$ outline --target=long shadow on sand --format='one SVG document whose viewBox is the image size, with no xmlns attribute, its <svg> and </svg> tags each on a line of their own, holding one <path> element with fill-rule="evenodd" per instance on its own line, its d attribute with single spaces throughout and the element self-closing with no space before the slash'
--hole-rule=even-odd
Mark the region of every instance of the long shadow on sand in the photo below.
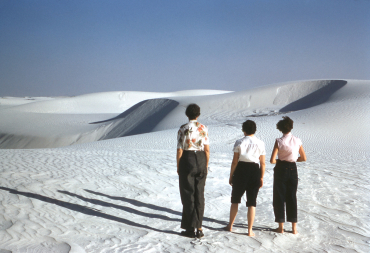
<svg viewBox="0 0 370 253">
<path fill-rule="evenodd" d="M 178 234 L 177 232 L 157 229 L 152 227 L 134 222 L 130 220 L 103 213 L 96 209 L 55 199 L 34 193 L 24 192 L 0 186 L 0 189 L 7 191 L 12 194 L 16 194 L 35 199 L 48 203 L 57 205 L 61 207 L 65 208 L 88 215 L 102 218 L 122 223 L 131 226 L 169 234 Z M 145 217 L 154 218 L 170 221 L 181 222 L 181 220 L 162 215 L 143 212 L 129 207 L 121 206 L 95 199 L 91 199 L 72 193 L 65 191 L 57 191 L 70 196 L 76 197 L 84 201 L 92 203 L 92 204 L 115 208 L 138 215 Z M 182 213 L 171 209 L 158 206 L 123 197 L 114 197 L 100 193 L 87 190 L 87 192 L 117 200 L 121 200 L 136 206 L 149 208 L 155 210 L 162 211 L 181 216 Z M 204 217 L 203 221 L 214 222 L 224 226 L 228 225 L 226 221 L 221 221 L 210 218 Z M 254 230 L 269 231 L 272 229 L 265 227 L 253 227 Z M 215 228 L 204 225 L 202 226 L 211 230 L 223 230 L 223 228 Z M 247 226 L 243 224 L 239 224 L 235 223 L 233 227 L 247 228 Z M 239 235 L 243 233 L 235 233 Z"/>
<path fill-rule="evenodd" d="M 168 217 L 168 216 L 150 213 L 143 212 L 129 207 L 123 206 L 118 205 L 110 203 L 95 199 L 88 198 L 66 191 L 57 191 L 59 192 L 82 200 L 93 204 L 102 206 L 115 208 L 137 215 L 150 218 L 155 218 L 164 220 L 169 221 L 173 221 L 180 222 L 181 220 Z"/>
<path fill-rule="evenodd" d="M 99 200 L 86 198 L 76 194 L 71 193 L 64 191 L 59 191 L 60 192 L 72 196 L 76 197 L 80 199 L 94 204 L 111 207 L 119 209 L 135 214 L 151 218 L 157 218 L 165 220 L 172 221 L 181 222 L 180 219 L 169 218 L 168 216 L 149 213 L 142 212 L 129 207 L 121 206 Z M 154 210 L 161 211 L 177 215 L 182 216 L 182 213 L 168 208 L 162 207 L 156 205 L 145 203 L 135 200 L 124 197 L 115 197 L 85 189 L 87 192 L 112 199 L 126 202 L 139 207 L 145 207 Z M 204 221 L 214 222 L 219 224 L 226 225 L 226 222 L 204 217 L 203 220 Z M 219 230 L 219 228 L 215 228 L 204 225 L 202 226 L 211 230 Z"/>
<path fill-rule="evenodd" d="M 4 187 L 0 187 L 1 190 L 9 191 L 9 193 L 16 194 L 39 200 L 48 203 L 53 204 L 78 212 L 88 215 L 93 216 L 99 217 L 110 220 L 126 224 L 126 225 L 152 230 L 158 232 L 166 233 L 171 234 L 179 234 L 173 231 L 157 229 L 149 226 L 140 224 L 129 220 L 100 212 L 100 211 L 84 206 L 63 201 L 47 197 L 37 194 L 26 192 L 19 191 L 12 189 Z M 178 221 L 178 219 L 170 219 L 174 220 Z M 165 217 L 169 219 L 168 217 L 164 216 L 160 218 Z"/>
<path fill-rule="evenodd" d="M 124 197 L 118 197 L 112 196 L 97 192 L 85 189 L 87 192 L 101 196 L 109 198 L 115 200 L 117 200 L 129 203 L 134 206 L 143 207 L 159 211 L 167 212 L 168 213 L 177 215 L 182 216 L 182 213 L 171 209 L 159 206 L 153 204 L 143 203 L 143 202 L 128 198 Z M 222 221 L 211 218 L 205 217 L 204 216 L 203 221 L 208 222 L 212 222 L 225 226 L 229 223 L 226 221 Z M 266 231 L 270 231 L 271 229 L 272 228 L 262 227 L 253 227 L 254 230 Z M 238 223 L 234 223 L 233 227 L 247 228 L 247 226 L 243 224 Z M 203 228 L 204 227 L 211 230 L 223 230 L 223 226 L 222 228 L 214 228 L 203 224 Z M 181 221 L 177 219 L 176 219 L 172 219 L 174 220 Z M 150 217 L 152 216 L 147 216 Z"/>
<path fill-rule="evenodd" d="M 86 191 L 90 193 L 106 197 L 112 199 L 126 202 L 139 207 L 145 207 L 154 210 L 161 211 L 177 215 L 182 216 L 182 213 L 168 208 L 162 207 L 156 205 L 145 203 L 135 200 L 124 197 L 117 197 L 111 196 L 101 193 L 85 189 L 85 191 Z M 202 221 L 214 222 L 219 224 L 226 225 L 227 223 L 228 222 L 216 220 L 211 218 L 204 217 Z M 211 230 L 219 230 L 218 228 L 214 228 L 204 225 L 202 226 Z M 181 220 L 177 219 L 176 220 L 176 221 L 181 222 Z"/>
</svg>

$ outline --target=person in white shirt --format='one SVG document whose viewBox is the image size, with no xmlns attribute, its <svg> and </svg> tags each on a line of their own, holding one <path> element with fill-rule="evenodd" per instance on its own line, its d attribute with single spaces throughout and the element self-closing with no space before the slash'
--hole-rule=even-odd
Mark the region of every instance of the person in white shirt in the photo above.
<svg viewBox="0 0 370 253">
<path fill-rule="evenodd" d="M 282 137 L 276 139 L 270 161 L 272 164 L 276 164 L 274 171 L 273 198 L 273 203 L 275 218 L 275 222 L 279 223 L 279 227 L 273 231 L 280 233 L 284 233 L 285 211 L 284 203 L 286 205 L 286 211 L 287 221 L 292 223 L 292 233 L 297 235 L 297 198 L 296 196 L 298 184 L 298 176 L 296 162 L 302 162 L 306 161 L 306 155 L 303 148 L 301 140 L 290 133 L 293 128 L 293 120 L 286 116 L 277 123 L 277 129 L 283 133 Z M 275 158 L 278 154 L 278 159 Z"/>
<path fill-rule="evenodd" d="M 190 104 L 186 110 L 186 114 L 190 122 L 181 126 L 178 132 L 177 157 L 177 172 L 179 176 L 179 184 L 181 200 L 183 205 L 181 228 L 186 230 L 181 232 L 181 235 L 193 238 L 195 237 L 200 238 L 204 236 L 202 229 L 202 223 L 204 211 L 204 190 L 210 153 L 209 148 L 208 128 L 204 125 L 197 122 L 197 119 L 200 115 L 200 109 L 198 105 L 194 104 Z M 195 228 L 197 228 L 197 231 L 195 235 Z"/>
<path fill-rule="evenodd" d="M 238 211 L 238 204 L 241 203 L 241 199 L 246 191 L 247 201 L 246 205 L 248 208 L 247 219 L 248 217 L 248 236 L 254 236 L 252 229 L 255 216 L 256 201 L 259 189 L 263 186 L 263 179 L 265 171 L 265 157 L 266 153 L 265 148 L 265 144 L 254 135 L 256 131 L 256 125 L 254 121 L 248 120 L 243 123 L 242 130 L 245 136 L 237 141 L 234 146 L 234 154 L 231 166 L 229 183 L 232 187 L 231 202 L 229 225 L 224 229 L 228 231 L 232 231 L 232 227 Z"/>
</svg>

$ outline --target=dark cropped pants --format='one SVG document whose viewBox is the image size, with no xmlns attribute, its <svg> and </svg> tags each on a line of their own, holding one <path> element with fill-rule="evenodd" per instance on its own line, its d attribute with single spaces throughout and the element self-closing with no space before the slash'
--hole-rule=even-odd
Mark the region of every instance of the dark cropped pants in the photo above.
<svg viewBox="0 0 370 253">
<path fill-rule="evenodd" d="M 202 227 L 202 222 L 203 218 L 205 201 L 204 196 L 204 190 L 207 173 L 206 160 L 206 156 L 204 151 L 184 151 L 179 163 L 179 184 L 181 199 L 183 206 L 182 219 L 181 224 L 181 228 L 185 229 L 200 228 Z"/>
<path fill-rule="evenodd" d="M 252 206 L 256 207 L 256 201 L 260 186 L 261 175 L 261 171 L 259 167 L 259 164 L 251 162 L 241 162 L 239 161 L 233 175 L 232 181 L 233 185 L 232 186 L 231 203 L 241 203 L 241 199 L 246 191 L 247 201 L 246 206 L 248 207 Z"/>
<path fill-rule="evenodd" d="M 274 169 L 273 199 L 273 203 L 275 218 L 275 222 L 281 223 L 285 222 L 285 203 L 286 205 L 286 211 L 287 221 L 293 223 L 297 222 L 297 198 L 296 196 L 298 184 L 298 178 L 297 167 L 295 162 L 290 162 L 277 160 L 277 163 Z"/>
</svg>

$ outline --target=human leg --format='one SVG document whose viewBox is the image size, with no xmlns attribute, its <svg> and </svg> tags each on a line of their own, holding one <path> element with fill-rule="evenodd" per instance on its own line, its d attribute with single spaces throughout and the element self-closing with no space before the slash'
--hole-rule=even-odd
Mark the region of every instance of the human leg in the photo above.
<svg viewBox="0 0 370 253">
<path fill-rule="evenodd" d="M 202 230 L 202 223 L 204 212 L 205 203 L 204 192 L 205 185 L 207 174 L 206 161 L 206 157 L 204 152 L 197 152 L 196 155 L 197 173 L 194 177 L 195 186 L 194 201 L 194 206 L 195 212 L 194 217 L 194 221 L 193 225 L 200 231 Z"/>
<path fill-rule="evenodd" d="M 232 227 L 236 217 L 238 210 L 238 206 L 240 202 L 241 204 L 241 199 L 243 195 L 245 192 L 245 183 L 243 169 L 243 163 L 239 162 L 236 168 L 233 176 L 233 180 L 231 197 L 231 201 L 230 214 L 229 223 L 226 227 L 225 230 L 230 231 L 232 231 Z"/>
<path fill-rule="evenodd" d="M 296 193 L 297 195 L 298 182 L 298 178 L 297 169 L 298 168 L 294 167 L 290 169 L 290 173 L 288 182 L 287 186 L 286 203 L 287 221 L 291 222 L 292 224 L 292 233 L 294 234 L 298 234 L 297 227 L 297 198 Z"/>
<path fill-rule="evenodd" d="M 205 203 L 204 192 L 205 183 L 207 174 L 205 173 L 201 173 L 195 177 L 195 183 L 194 204 L 194 211 L 195 209 L 194 218 L 194 224 L 193 222 L 194 227 L 198 228 L 198 230 L 202 230 L 202 223 L 204 212 Z"/>
<path fill-rule="evenodd" d="M 298 180 L 297 169 L 295 168 L 288 168 L 288 169 L 290 173 L 289 178 L 287 182 L 286 201 L 286 203 L 287 221 L 294 223 L 298 222 L 297 221 L 297 196 Z"/>
<path fill-rule="evenodd" d="M 248 236 L 254 236 L 254 234 L 252 230 L 255 217 L 255 208 L 257 204 L 257 196 L 260 188 L 260 184 L 261 172 L 259 168 L 258 164 L 250 164 L 248 170 L 248 183 L 246 188 L 247 196 L 247 202 L 246 204 L 248 208 L 247 219 L 248 217 Z"/>
<path fill-rule="evenodd" d="M 279 227 L 275 229 L 272 230 L 275 232 L 280 233 L 284 233 L 284 223 L 282 222 L 277 223 L 279 224 Z"/>
<path fill-rule="evenodd" d="M 279 224 L 278 228 L 272 230 L 278 233 L 284 233 L 285 211 L 285 203 L 286 187 L 285 183 L 286 179 L 286 173 L 287 169 L 283 167 L 275 166 L 274 171 L 273 195 L 273 204 L 275 217 L 275 221 Z"/>
<path fill-rule="evenodd" d="M 226 229 L 226 230 L 231 232 L 232 231 L 232 227 L 236 217 L 238 210 L 238 205 L 240 204 L 236 203 L 232 203 L 230 208 L 230 212 L 229 223 L 225 229 Z"/>
<path fill-rule="evenodd" d="M 287 181 L 286 188 L 286 205 L 287 221 L 294 223 L 298 222 L 297 221 L 297 198 L 298 178 L 297 171 L 296 167 L 294 168 L 288 168 L 289 172 L 289 177 Z"/>
<path fill-rule="evenodd" d="M 180 194 L 183 207 L 182 215 L 181 228 L 188 230 L 195 227 L 191 226 L 193 218 L 192 218 L 194 211 L 194 185 L 191 181 L 192 177 L 188 175 L 181 175 L 181 172 L 179 176 L 180 188 Z"/>
<path fill-rule="evenodd" d="M 275 222 L 282 223 L 286 222 L 285 221 L 285 209 L 286 187 L 286 168 L 277 166 L 274 168 L 274 172 L 273 193 L 273 203 L 275 218 Z"/>
<path fill-rule="evenodd" d="M 186 229 L 190 233 L 189 231 L 194 230 L 193 222 L 195 210 L 194 205 L 195 182 L 194 181 L 195 159 L 194 155 L 190 153 L 184 153 L 180 160 L 179 167 L 179 186 L 181 199 L 183 206 L 182 219 L 181 224 L 181 228 Z"/>
<path fill-rule="evenodd" d="M 248 209 L 247 218 L 248 216 L 248 236 L 253 236 L 255 235 L 252 230 L 253 225 L 255 217 L 255 207 L 253 206 L 249 206 Z"/>
<path fill-rule="evenodd" d="M 292 233 L 294 234 L 298 234 L 297 227 L 297 222 L 292 222 Z"/>
</svg>

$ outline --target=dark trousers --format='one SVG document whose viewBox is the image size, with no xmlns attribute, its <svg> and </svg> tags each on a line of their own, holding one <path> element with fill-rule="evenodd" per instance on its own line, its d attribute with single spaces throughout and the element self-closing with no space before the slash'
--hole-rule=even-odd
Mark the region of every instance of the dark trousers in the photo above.
<svg viewBox="0 0 370 253">
<path fill-rule="evenodd" d="M 179 184 L 181 199 L 183 206 L 181 228 L 185 229 L 200 228 L 202 227 L 202 223 L 204 211 L 204 205 L 205 201 L 204 196 L 204 188 L 207 175 L 206 156 L 204 151 L 184 151 L 179 163 Z"/>
<path fill-rule="evenodd" d="M 297 222 L 297 198 L 296 196 L 298 184 L 298 177 L 296 163 L 277 160 L 277 163 L 274 169 L 273 199 L 273 204 L 275 217 L 275 221 L 280 223 L 285 222 L 285 209 L 284 205 L 286 204 L 286 211 L 287 221 L 293 223 Z"/>
<path fill-rule="evenodd" d="M 231 203 L 241 203 L 241 199 L 246 191 L 247 200 L 246 207 L 252 206 L 256 207 L 256 201 L 260 186 L 261 175 L 261 171 L 259 167 L 259 164 L 251 162 L 243 162 L 239 161 L 233 175 L 232 181 L 233 185 L 232 186 Z"/>
</svg>

